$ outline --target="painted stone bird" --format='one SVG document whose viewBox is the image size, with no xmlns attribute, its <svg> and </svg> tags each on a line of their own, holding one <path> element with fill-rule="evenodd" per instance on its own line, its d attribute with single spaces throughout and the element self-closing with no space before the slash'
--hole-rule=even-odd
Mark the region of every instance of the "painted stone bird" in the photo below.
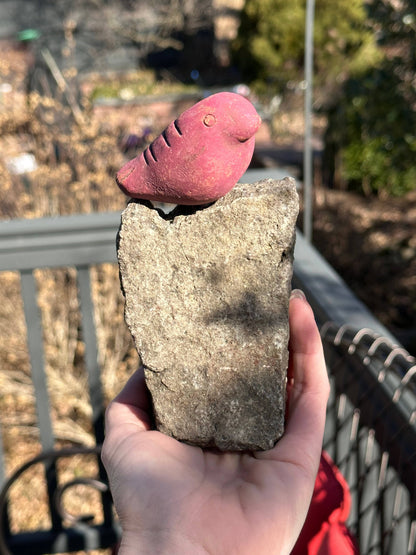
<svg viewBox="0 0 416 555">
<path fill-rule="evenodd" d="M 237 93 L 221 92 L 205 98 L 184 112 L 174 121 L 137 157 L 125 164 L 118 172 L 116 178 L 117 183 L 123 192 L 130 197 L 168 203 L 187 205 L 196 205 L 209 203 L 225 195 L 237 182 L 249 165 L 253 154 L 255 141 L 254 135 L 261 124 L 261 120 L 254 107 L 247 99 Z"/>
</svg>

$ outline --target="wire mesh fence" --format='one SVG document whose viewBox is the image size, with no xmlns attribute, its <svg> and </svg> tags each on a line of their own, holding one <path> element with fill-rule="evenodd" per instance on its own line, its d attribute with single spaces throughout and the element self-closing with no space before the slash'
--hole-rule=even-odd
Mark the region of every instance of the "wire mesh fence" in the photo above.
<svg viewBox="0 0 416 555">
<path fill-rule="evenodd" d="M 382 555 L 389 554 L 412 554 L 416 551 L 416 361 L 404 349 L 395 346 L 388 340 L 368 329 L 355 331 L 347 326 L 324 324 L 321 329 L 331 383 L 331 396 L 329 402 L 324 447 L 338 466 L 349 484 L 351 496 L 351 510 L 348 524 L 358 541 L 361 553 Z"/>
</svg>

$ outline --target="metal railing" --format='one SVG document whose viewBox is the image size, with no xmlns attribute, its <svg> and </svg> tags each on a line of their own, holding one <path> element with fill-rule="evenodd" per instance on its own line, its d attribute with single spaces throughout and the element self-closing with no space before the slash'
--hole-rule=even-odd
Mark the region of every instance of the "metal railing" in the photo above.
<svg viewBox="0 0 416 555">
<path fill-rule="evenodd" d="M 103 422 L 104 406 L 91 292 L 90 269 L 99 263 L 116 263 L 115 239 L 120 219 L 118 212 L 0 223 L 0 271 L 19 271 L 27 330 L 27 337 L 40 433 L 40 454 L 9 476 L 5 475 L 3 449 L 0 444 L 0 477 L 2 488 L 0 495 L 0 551 L 3 555 L 56 553 L 110 547 L 116 543 L 120 530 L 114 517 L 104 470 L 98 458 L 98 475 L 82 481 L 100 492 L 103 509 L 103 523 L 91 524 L 88 514 L 71 520 L 60 501 L 66 489 L 81 482 L 77 478 L 61 484 L 57 460 L 78 453 L 99 454 L 104 432 Z M 334 271 L 299 232 L 295 251 L 294 286 L 304 289 L 312 306 L 321 329 L 332 389 L 329 405 L 324 447 L 344 474 L 350 486 L 352 506 L 349 524 L 364 554 L 410 554 L 416 552 L 416 361 L 406 352 L 353 294 Z M 76 267 L 83 340 L 85 344 L 85 364 L 90 393 L 95 446 L 57 449 L 51 421 L 50 406 L 45 374 L 41 319 L 37 299 L 34 269 Z M 51 529 L 12 533 L 10 529 L 8 498 L 10 487 L 33 464 L 43 464 L 51 523 Z M 246 181 L 254 181 L 263 175 L 254 172 L 246 174 Z"/>
<path fill-rule="evenodd" d="M 120 531 L 113 514 L 112 501 L 106 485 L 105 472 L 100 460 L 100 447 L 104 438 L 104 416 L 105 406 L 103 397 L 91 290 L 90 267 L 106 262 L 116 262 L 116 251 L 115 240 L 121 214 L 108 213 L 29 220 L 4 222 L 0 224 L 0 271 L 19 271 L 21 292 L 26 323 L 28 349 L 35 395 L 37 417 L 40 434 L 40 455 L 29 461 L 6 479 L 4 472 L 4 456 L 2 446 L 0 450 L 0 476 L 3 484 L 0 496 L 0 551 L 1 555 L 28 554 L 59 553 L 78 550 L 110 547 L 116 544 Z M 34 271 L 39 268 L 53 268 L 72 267 L 76 269 L 82 328 L 82 338 L 85 345 L 85 365 L 88 379 L 92 418 L 96 446 L 57 449 L 51 419 L 50 402 L 45 371 L 41 316 L 37 300 L 37 287 Z M 62 508 L 61 499 L 63 491 L 80 482 L 74 479 L 62 485 L 59 480 L 56 463 L 58 459 L 75 455 L 88 455 L 97 453 L 98 476 L 84 480 L 85 484 L 98 490 L 101 494 L 103 521 L 98 525 L 90 525 L 84 516 L 72 520 L 70 527 L 63 524 L 69 518 Z M 44 465 L 44 472 L 51 526 L 50 530 L 42 530 L 12 534 L 9 525 L 7 496 L 12 485 L 27 469 L 40 463 Z"/>
<path fill-rule="evenodd" d="M 351 495 L 351 509 L 348 525 L 358 541 L 361 553 L 367 555 L 408 555 L 416 553 L 416 361 L 352 293 L 343 281 L 313 247 L 298 233 L 295 254 L 294 285 L 304 289 L 313 308 L 320 328 L 331 385 L 331 394 L 328 406 L 324 446 L 347 480 Z"/>
<path fill-rule="evenodd" d="M 355 330 L 349 327 L 326 324 L 321 330 L 331 382 L 331 396 L 328 408 L 324 447 L 336 462 L 348 482 L 352 500 L 349 526 L 359 541 L 361 554 L 410 554 L 416 551 L 416 361 L 405 351 L 369 329 Z"/>
</svg>

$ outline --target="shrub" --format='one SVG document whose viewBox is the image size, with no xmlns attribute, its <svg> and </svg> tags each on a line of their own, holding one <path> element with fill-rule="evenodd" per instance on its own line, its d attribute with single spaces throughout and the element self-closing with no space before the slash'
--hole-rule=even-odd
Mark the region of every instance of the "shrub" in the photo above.
<svg viewBox="0 0 416 555">
<path fill-rule="evenodd" d="M 276 87 L 282 89 L 287 81 L 303 79 L 304 42 L 305 34 L 305 0 L 293 0 L 289 2 L 281 0 L 246 0 L 241 16 L 241 22 L 238 35 L 233 44 L 234 61 L 247 81 L 263 84 L 273 82 Z M 377 49 L 373 31 L 367 27 L 366 12 L 363 0 L 316 0 L 316 11 L 314 27 L 314 51 L 316 85 L 334 86 L 339 79 L 345 79 L 349 74 L 367 68 L 380 58 L 380 53 Z"/>
<path fill-rule="evenodd" d="M 328 128 L 325 139 L 325 154 L 324 159 L 329 178 L 335 186 L 343 186 L 369 194 L 373 193 L 393 195 L 401 195 L 415 188 L 416 184 L 416 107 L 414 91 L 395 73 L 393 63 L 389 63 L 380 68 L 369 71 L 359 79 L 352 79 L 345 83 L 343 94 L 337 103 L 329 112 Z"/>
</svg>

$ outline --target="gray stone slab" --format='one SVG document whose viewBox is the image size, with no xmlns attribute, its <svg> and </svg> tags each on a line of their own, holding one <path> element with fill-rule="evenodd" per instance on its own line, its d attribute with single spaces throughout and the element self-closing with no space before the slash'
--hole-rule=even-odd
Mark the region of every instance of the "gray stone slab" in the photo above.
<svg viewBox="0 0 416 555">
<path fill-rule="evenodd" d="M 292 273 L 298 198 L 294 181 L 289 178 L 280 181 L 264 180 L 254 184 L 239 184 L 225 196 L 210 206 L 187 215 L 178 214 L 169 219 L 143 201 L 131 201 L 123 212 L 118 241 L 118 254 L 122 287 L 126 299 L 125 317 L 145 369 L 146 381 L 152 397 L 156 423 L 159 430 L 187 443 L 224 450 L 255 450 L 271 448 L 281 436 L 284 428 L 285 388 L 288 357 L 288 302 Z"/>
</svg>

